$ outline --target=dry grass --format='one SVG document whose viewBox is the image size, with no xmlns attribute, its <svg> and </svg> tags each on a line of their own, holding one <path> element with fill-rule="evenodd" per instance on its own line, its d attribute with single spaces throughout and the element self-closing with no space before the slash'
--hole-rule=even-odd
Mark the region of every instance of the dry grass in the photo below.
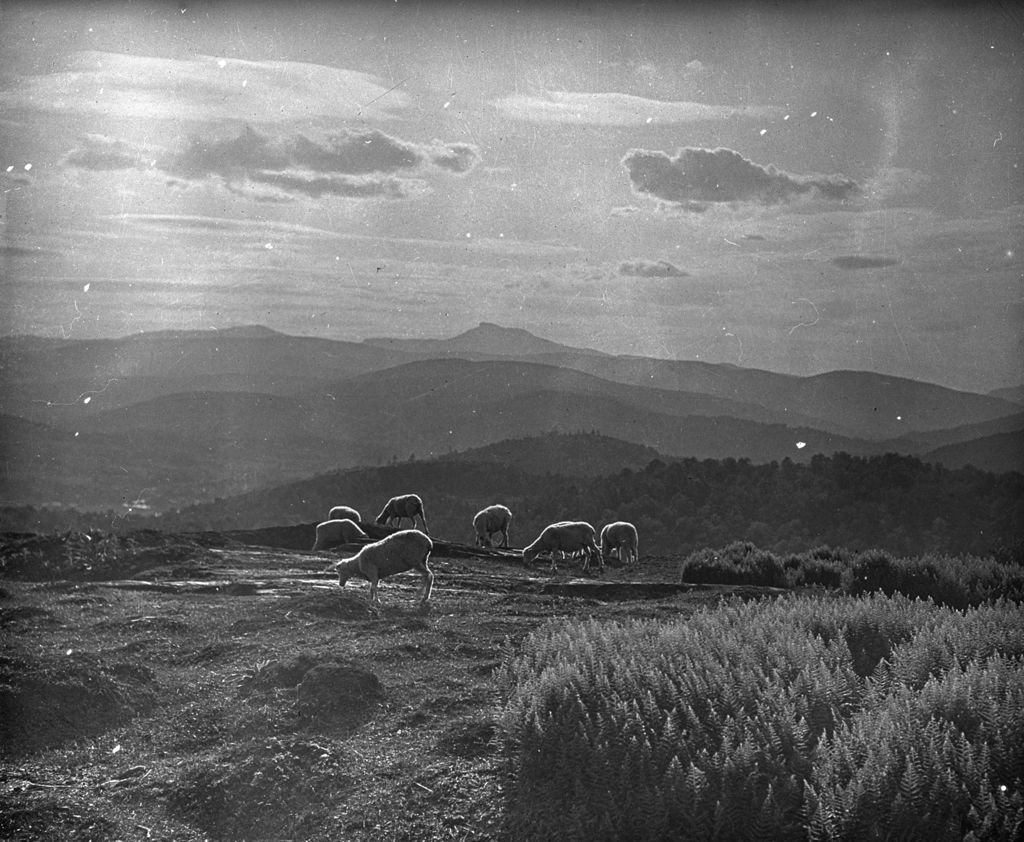
<svg viewBox="0 0 1024 842">
<path fill-rule="evenodd" d="M 433 559 L 437 580 L 430 613 L 420 614 L 414 602 L 419 582 L 415 575 L 391 578 L 381 586 L 382 610 L 375 614 L 366 603 L 366 583 L 351 583 L 343 593 L 322 571 L 326 560 L 306 553 L 227 547 L 196 554 L 196 576 L 189 576 L 189 558 L 174 557 L 178 578 L 149 577 L 160 589 L 137 590 L 95 583 L 3 581 L 0 585 L 0 623 L 5 635 L 0 670 L 4 760 L 0 774 L 0 837 L 9 840 L 217 839 L 478 840 L 501 838 L 505 767 L 492 740 L 498 689 L 490 675 L 506 649 L 546 619 L 573 616 L 675 616 L 721 596 L 720 588 L 654 600 L 611 602 L 541 594 L 538 584 L 549 579 L 541 564 L 536 573 L 495 561 Z M 352 697 L 329 715 L 299 708 L 297 687 L 312 666 L 339 663 L 370 670 L 384 687 L 381 696 Z M 672 579 L 679 560 L 664 559 L 635 570 L 608 570 L 605 580 Z M 572 571 L 562 567 L 556 579 L 568 582 Z"/>
</svg>

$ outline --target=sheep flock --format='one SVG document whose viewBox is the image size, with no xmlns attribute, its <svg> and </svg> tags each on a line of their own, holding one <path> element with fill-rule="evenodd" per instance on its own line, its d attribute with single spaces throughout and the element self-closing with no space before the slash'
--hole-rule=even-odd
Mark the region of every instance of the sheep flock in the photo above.
<svg viewBox="0 0 1024 842">
<path fill-rule="evenodd" d="M 327 519 L 316 525 L 314 552 L 358 546 L 356 554 L 333 563 L 327 570 L 337 569 L 340 588 L 353 576 L 370 581 L 370 601 L 376 608 L 380 603 L 378 589 L 380 579 L 407 571 L 418 572 L 422 581 L 419 603 L 422 608 L 428 608 L 434 580 L 428 561 L 435 544 L 429 536 L 422 499 L 417 494 L 405 494 L 390 498 L 374 521 L 374 527 L 389 527 L 394 523 L 399 529 L 375 541 L 370 536 L 371 528 L 363 522 L 357 510 L 347 506 L 334 506 L 329 511 Z M 583 572 L 588 572 L 593 563 L 602 572 L 606 559 L 615 558 L 620 564 L 633 565 L 638 561 L 638 537 L 636 527 L 631 523 L 619 521 L 605 525 L 599 533 L 588 522 L 566 520 L 549 524 L 521 551 L 524 563 L 531 564 L 542 554 L 550 558 L 551 572 L 556 572 L 556 560 L 583 555 Z M 501 534 L 500 548 L 508 548 L 512 513 L 505 505 L 493 504 L 479 511 L 471 520 L 476 547 L 492 547 L 493 535 Z M 403 529 L 401 525 L 404 518 L 411 520 L 412 527 Z M 422 531 L 416 528 L 416 517 L 421 521 Z"/>
</svg>

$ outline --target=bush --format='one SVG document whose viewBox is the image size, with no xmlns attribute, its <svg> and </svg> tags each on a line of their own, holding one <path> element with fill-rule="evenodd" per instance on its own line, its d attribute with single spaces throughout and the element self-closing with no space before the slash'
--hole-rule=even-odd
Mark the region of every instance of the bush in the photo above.
<svg viewBox="0 0 1024 842">
<path fill-rule="evenodd" d="M 788 583 L 782 563 L 771 552 L 760 550 L 749 542 L 734 542 L 719 550 L 703 549 L 689 555 L 681 565 L 681 581 L 695 583 L 747 584 L 777 587 L 786 587 Z"/>
<path fill-rule="evenodd" d="M 769 551 L 760 549 L 750 542 L 733 542 L 718 550 L 704 549 L 691 553 L 680 564 L 680 577 L 683 582 L 753 585 L 794 588 L 817 587 L 842 590 L 852 596 L 880 591 L 888 595 L 901 594 L 913 599 L 930 599 L 940 605 L 963 608 L 984 604 L 1002 598 L 1024 602 L 1024 568 L 992 558 L 956 557 L 930 554 L 912 558 L 896 557 L 882 550 L 870 550 L 859 553 L 825 547 L 798 554 L 789 554 L 782 560 Z"/>
<path fill-rule="evenodd" d="M 575 621 L 547 626 L 531 635 L 500 671 L 508 695 L 499 732 L 515 772 L 507 812 L 511 839 L 665 840 L 677 838 L 682 826 L 696 839 L 768 839 L 957 838 L 1013 839 L 1024 824 L 1024 630 L 1024 609 L 1006 602 L 960 614 L 928 602 L 878 596 L 832 599 L 797 597 L 703 611 L 686 621 L 609 623 Z M 910 821 L 919 812 L 923 834 Z"/>
<path fill-rule="evenodd" d="M 1015 566 L 997 562 L 994 558 L 958 557 L 930 555 L 914 558 L 895 558 L 885 552 L 874 550 L 860 554 L 853 563 L 844 586 L 845 592 L 855 595 L 879 590 L 889 595 L 900 593 L 912 598 L 930 598 L 938 604 L 958 608 L 964 608 L 1003 598 L 1024 601 L 1024 571 Z"/>
</svg>

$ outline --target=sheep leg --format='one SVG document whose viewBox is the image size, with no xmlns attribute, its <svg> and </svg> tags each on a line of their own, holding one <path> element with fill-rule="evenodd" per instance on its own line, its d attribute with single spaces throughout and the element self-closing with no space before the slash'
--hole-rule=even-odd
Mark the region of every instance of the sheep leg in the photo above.
<svg viewBox="0 0 1024 842">
<path fill-rule="evenodd" d="M 429 536 L 429 532 L 425 518 L 425 513 L 421 511 L 419 514 L 421 520 L 423 524 L 423 529 L 425 534 Z M 415 517 L 412 517 L 413 528 L 415 528 Z"/>
<path fill-rule="evenodd" d="M 421 606 L 426 607 L 429 601 L 431 595 L 434 578 L 433 574 L 429 569 L 425 568 L 421 571 L 422 582 L 421 595 Z"/>
<path fill-rule="evenodd" d="M 380 601 L 378 592 L 379 578 L 379 572 L 376 566 L 372 566 L 367 572 L 370 583 L 370 602 L 375 606 L 380 606 Z"/>
<path fill-rule="evenodd" d="M 502 541 L 501 546 L 507 549 L 509 539 L 508 530 L 506 529 L 501 530 L 502 536 Z"/>
</svg>

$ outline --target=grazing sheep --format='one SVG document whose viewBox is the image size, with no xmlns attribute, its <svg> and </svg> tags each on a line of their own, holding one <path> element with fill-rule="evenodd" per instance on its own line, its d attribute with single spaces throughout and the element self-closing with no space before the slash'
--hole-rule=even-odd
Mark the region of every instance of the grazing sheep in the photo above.
<svg viewBox="0 0 1024 842">
<path fill-rule="evenodd" d="M 512 514 L 508 508 L 502 505 L 492 505 L 478 512 L 473 519 L 473 525 L 476 535 L 476 546 L 492 546 L 490 536 L 496 532 L 501 532 L 502 538 L 501 547 L 508 547 L 509 531 L 512 519 Z"/>
<path fill-rule="evenodd" d="M 614 551 L 619 561 L 628 565 L 635 563 L 638 559 L 638 534 L 635 526 L 628 522 L 619 521 L 604 525 L 600 535 L 600 545 L 602 556 L 609 556 Z"/>
<path fill-rule="evenodd" d="M 432 591 L 434 576 L 428 565 L 429 555 L 433 548 L 431 539 L 418 530 L 410 529 L 394 533 L 379 541 L 366 545 L 354 556 L 338 561 L 327 569 L 337 567 L 340 587 L 344 587 L 348 580 L 354 576 L 367 579 L 370 583 L 370 601 L 379 606 L 378 585 L 379 579 L 409 570 L 415 570 L 420 574 L 423 582 L 420 604 L 426 608 Z"/>
<path fill-rule="evenodd" d="M 335 506 L 329 511 L 328 520 L 341 519 L 347 519 L 358 523 L 362 521 L 360 513 L 353 508 L 345 506 Z"/>
<path fill-rule="evenodd" d="M 316 539 L 312 551 L 324 550 L 336 545 L 369 540 L 369 536 L 352 519 L 331 519 L 320 523 L 316 527 Z"/>
<path fill-rule="evenodd" d="M 525 563 L 532 563 L 541 552 L 552 552 L 551 571 L 556 571 L 555 552 L 570 553 L 581 550 L 585 553 L 583 570 L 588 571 L 592 559 L 597 558 L 599 568 L 603 570 L 603 558 L 597 545 L 595 528 L 588 523 L 563 521 L 545 527 L 538 538 L 523 550 L 523 559 Z"/>
<path fill-rule="evenodd" d="M 429 535 L 425 518 L 424 508 L 421 498 L 415 494 L 408 494 L 391 498 L 376 519 L 377 525 L 390 525 L 391 520 L 397 520 L 397 524 L 400 528 L 402 519 L 409 518 L 414 529 L 416 524 L 415 517 L 419 516 L 423 524 L 423 532 Z"/>
</svg>

